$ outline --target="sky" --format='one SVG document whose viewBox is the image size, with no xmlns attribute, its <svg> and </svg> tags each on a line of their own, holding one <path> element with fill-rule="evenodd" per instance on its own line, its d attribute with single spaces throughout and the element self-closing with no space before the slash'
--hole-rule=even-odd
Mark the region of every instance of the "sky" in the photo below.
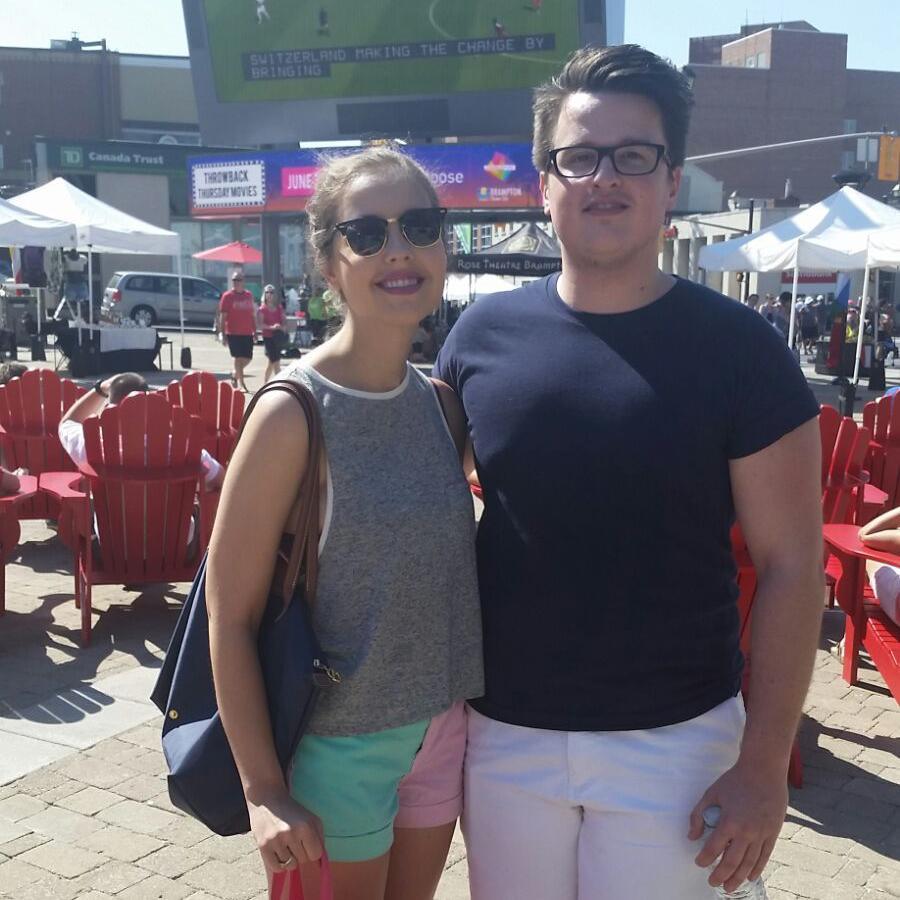
<svg viewBox="0 0 900 900">
<path fill-rule="evenodd" d="M 642 44 L 680 65 L 687 62 L 689 37 L 734 32 L 747 22 L 805 19 L 820 30 L 848 34 L 848 67 L 900 71 L 900 18 L 897 0 L 866 0 L 858 9 L 844 0 L 774 0 L 738 2 L 734 0 L 625 0 L 625 40 Z M 0 46 L 49 47 L 50 38 L 69 38 L 75 30 L 84 41 L 106 38 L 110 49 L 122 52 L 188 55 L 180 0 L 0 0 Z M 231 0 L 252 5 L 252 0 Z"/>
</svg>

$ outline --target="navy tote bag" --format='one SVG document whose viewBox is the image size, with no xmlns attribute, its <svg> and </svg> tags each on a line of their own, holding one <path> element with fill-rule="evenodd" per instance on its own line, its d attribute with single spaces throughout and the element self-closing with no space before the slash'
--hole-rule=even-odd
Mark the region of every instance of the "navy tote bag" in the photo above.
<svg viewBox="0 0 900 900">
<path fill-rule="evenodd" d="M 258 634 L 258 647 L 275 747 L 282 769 L 286 772 L 322 688 L 341 679 L 328 665 L 312 626 L 310 607 L 314 601 L 318 555 L 319 491 L 319 465 L 322 452 L 322 432 L 315 401 L 304 387 L 289 380 L 275 380 L 262 387 L 248 408 L 244 423 L 262 394 L 271 390 L 287 391 L 299 401 L 307 418 L 310 437 L 309 462 L 278 553 L 272 584 Z M 165 716 L 161 741 L 169 770 L 168 786 L 171 803 L 222 836 L 249 832 L 249 819 L 240 777 L 219 715 L 212 673 L 205 588 L 207 560 L 204 556 L 179 618 L 151 698 Z"/>
</svg>

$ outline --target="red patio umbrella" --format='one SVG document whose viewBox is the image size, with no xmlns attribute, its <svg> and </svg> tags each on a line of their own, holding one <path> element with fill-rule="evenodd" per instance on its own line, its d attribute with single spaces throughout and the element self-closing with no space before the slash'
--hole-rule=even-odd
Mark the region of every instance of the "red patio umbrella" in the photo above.
<svg viewBox="0 0 900 900">
<path fill-rule="evenodd" d="M 192 254 L 193 258 L 202 260 L 217 261 L 228 263 L 241 264 L 262 263 L 262 253 L 246 243 L 236 241 L 227 244 L 212 248 Z"/>
</svg>

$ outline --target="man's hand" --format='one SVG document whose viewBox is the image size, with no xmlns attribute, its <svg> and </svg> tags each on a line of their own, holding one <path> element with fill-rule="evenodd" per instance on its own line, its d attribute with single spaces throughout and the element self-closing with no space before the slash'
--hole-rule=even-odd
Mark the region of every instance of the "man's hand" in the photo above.
<svg viewBox="0 0 900 900">
<path fill-rule="evenodd" d="M 713 887 L 724 884 L 726 891 L 732 891 L 746 881 L 751 881 L 761 874 L 770 856 L 785 818 L 788 799 L 786 766 L 779 765 L 768 767 L 739 761 L 736 765 L 721 776 L 704 794 L 691 813 L 689 839 L 698 840 L 703 834 L 702 812 L 710 806 L 719 806 L 721 810 L 719 823 L 695 859 L 697 865 L 705 869 L 721 858 L 708 880 Z"/>
</svg>

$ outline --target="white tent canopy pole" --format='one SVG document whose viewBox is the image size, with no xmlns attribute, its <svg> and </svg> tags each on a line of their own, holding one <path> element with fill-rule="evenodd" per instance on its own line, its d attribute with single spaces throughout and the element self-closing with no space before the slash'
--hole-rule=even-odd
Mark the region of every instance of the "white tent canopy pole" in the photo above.
<svg viewBox="0 0 900 900">
<path fill-rule="evenodd" d="M 864 334 L 864 325 L 869 293 L 869 281 L 870 267 L 868 264 L 865 269 L 864 276 L 862 301 L 859 316 L 860 320 L 859 322 L 853 379 L 854 386 L 858 384 Z"/>
<path fill-rule="evenodd" d="M 873 317 L 874 329 L 874 347 L 877 347 L 879 340 L 879 330 L 880 308 L 879 298 L 880 280 L 880 269 L 876 268 L 874 273 L 875 277 L 874 284 L 874 313 Z"/>
<path fill-rule="evenodd" d="M 794 268 L 790 314 L 788 341 L 789 348 L 793 348 L 795 335 L 796 305 L 799 281 L 799 262 L 796 262 Z M 797 255 L 799 258 L 799 238 L 797 244 Z"/>
<path fill-rule="evenodd" d="M 184 323 L 183 287 L 182 266 L 182 257 L 180 251 L 177 257 L 178 291 L 179 289 L 179 318 L 180 326 L 181 348 L 183 352 L 185 344 Z M 161 358 L 160 356 L 160 369 L 161 367 Z"/>
</svg>

